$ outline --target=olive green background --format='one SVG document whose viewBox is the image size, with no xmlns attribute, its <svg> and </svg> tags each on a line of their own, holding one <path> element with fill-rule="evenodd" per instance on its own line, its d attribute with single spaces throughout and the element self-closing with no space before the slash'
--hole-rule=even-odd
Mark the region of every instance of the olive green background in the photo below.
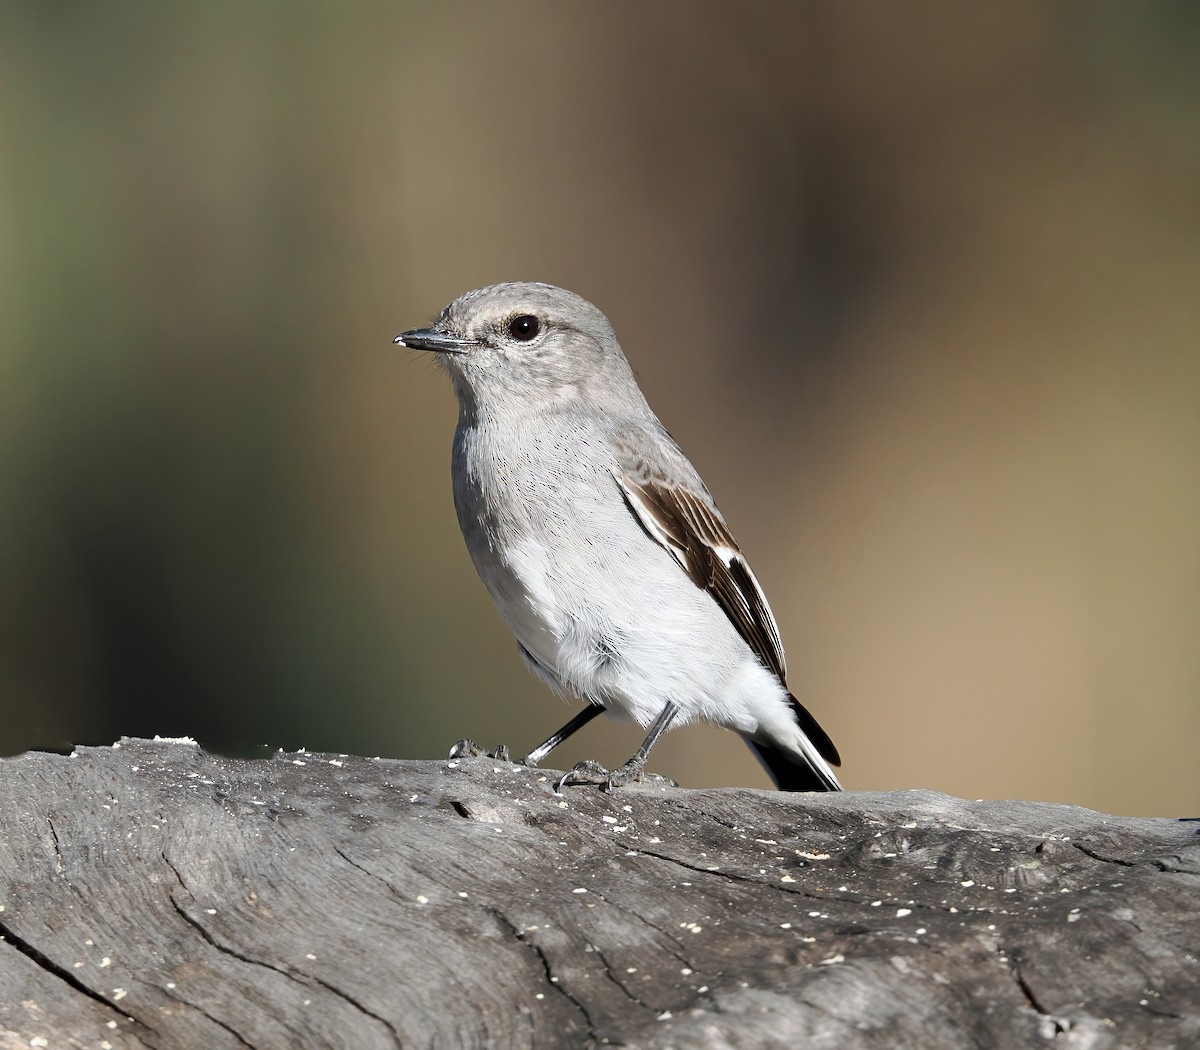
<svg viewBox="0 0 1200 1050">
<path fill-rule="evenodd" d="M 572 712 L 525 672 L 461 545 L 448 486 L 453 394 L 433 361 L 390 343 L 465 290 L 500 279 L 542 279 L 576 289 L 608 312 L 651 402 L 702 471 L 767 590 L 787 644 L 792 685 L 840 744 L 849 788 L 931 787 L 967 796 L 1066 800 L 1123 813 L 1196 814 L 1200 802 L 1200 7 L 1189 3 L 105 3 L 6 3 L 0 13 L 0 749 L 9 752 L 150 734 L 191 735 L 215 750 L 253 754 L 260 745 L 432 758 L 463 734 L 526 751 Z M 695 727 L 669 734 L 651 765 L 689 785 L 767 783 L 745 748 L 729 733 Z M 622 762 L 641 738 L 636 728 L 593 724 L 561 756 Z"/>
</svg>

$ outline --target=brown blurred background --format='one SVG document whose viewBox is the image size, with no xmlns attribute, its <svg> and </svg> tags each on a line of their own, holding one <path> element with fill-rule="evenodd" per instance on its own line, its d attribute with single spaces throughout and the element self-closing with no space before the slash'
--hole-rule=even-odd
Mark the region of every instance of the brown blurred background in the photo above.
<svg viewBox="0 0 1200 1050">
<path fill-rule="evenodd" d="M 461 545 L 448 486 L 453 394 L 431 361 L 390 343 L 466 289 L 504 279 L 543 279 L 575 289 L 607 311 L 652 403 L 703 472 L 767 588 L 787 645 L 793 685 L 841 745 L 849 788 L 931 787 L 963 795 L 1059 799 L 1123 813 L 1195 814 L 1200 801 L 1200 6 L 1184 3 L 675 3 L 5 4 L 0 27 L 0 750 L 111 741 L 121 734 L 191 734 L 213 750 L 251 754 L 260 745 L 432 758 L 463 734 L 526 751 L 571 713 L 525 672 Z M 652 764 L 688 785 L 768 783 L 736 737 L 696 727 L 670 734 Z M 595 724 L 556 757 L 624 761 L 641 731 Z"/>
</svg>

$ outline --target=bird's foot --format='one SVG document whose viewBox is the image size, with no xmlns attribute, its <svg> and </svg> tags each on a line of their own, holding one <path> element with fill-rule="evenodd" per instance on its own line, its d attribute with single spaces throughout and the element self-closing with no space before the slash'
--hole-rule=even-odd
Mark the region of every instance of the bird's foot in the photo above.
<svg viewBox="0 0 1200 1050">
<path fill-rule="evenodd" d="M 449 760 L 465 758 L 485 757 L 499 761 L 508 762 L 512 761 L 510 757 L 508 747 L 502 744 L 497 746 L 494 751 L 488 751 L 469 738 L 456 742 L 451 748 L 449 754 Z"/>
<path fill-rule="evenodd" d="M 638 754 L 622 766 L 611 771 L 594 760 L 586 760 L 576 764 L 573 768 L 565 773 L 553 787 L 557 793 L 567 784 L 590 784 L 599 785 L 603 791 L 610 791 L 636 781 L 655 781 L 678 787 L 677 782 L 666 777 L 644 771 L 646 758 Z"/>
</svg>

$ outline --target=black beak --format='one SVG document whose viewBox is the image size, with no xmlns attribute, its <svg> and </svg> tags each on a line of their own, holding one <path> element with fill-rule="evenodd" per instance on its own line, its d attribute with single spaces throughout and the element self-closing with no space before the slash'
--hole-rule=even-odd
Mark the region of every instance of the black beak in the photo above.
<svg viewBox="0 0 1200 1050">
<path fill-rule="evenodd" d="M 468 348 L 478 345 L 477 341 L 454 336 L 431 328 L 425 328 L 405 332 L 395 337 L 394 343 L 405 347 L 442 353 L 452 353 L 459 354 L 467 352 Z"/>
</svg>

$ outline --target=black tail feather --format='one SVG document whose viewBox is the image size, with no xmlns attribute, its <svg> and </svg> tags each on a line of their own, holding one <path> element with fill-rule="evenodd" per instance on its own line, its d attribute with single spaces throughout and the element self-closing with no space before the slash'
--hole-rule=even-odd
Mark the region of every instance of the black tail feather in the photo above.
<svg viewBox="0 0 1200 1050">
<path fill-rule="evenodd" d="M 840 786 L 793 754 L 749 738 L 744 738 L 779 789 L 785 791 L 841 791 Z"/>
<path fill-rule="evenodd" d="M 841 791 L 840 785 L 823 771 L 814 767 L 801 756 L 775 746 L 769 742 L 747 738 L 747 742 L 780 790 L 789 791 Z M 799 727 L 820 755 L 832 766 L 840 766 L 841 760 L 835 745 L 809 712 L 789 693 L 789 699 Z"/>
<path fill-rule="evenodd" d="M 833 766 L 840 767 L 841 759 L 838 750 L 828 735 L 807 710 L 794 696 L 789 693 L 788 697 L 799 726 L 823 758 Z"/>
</svg>

